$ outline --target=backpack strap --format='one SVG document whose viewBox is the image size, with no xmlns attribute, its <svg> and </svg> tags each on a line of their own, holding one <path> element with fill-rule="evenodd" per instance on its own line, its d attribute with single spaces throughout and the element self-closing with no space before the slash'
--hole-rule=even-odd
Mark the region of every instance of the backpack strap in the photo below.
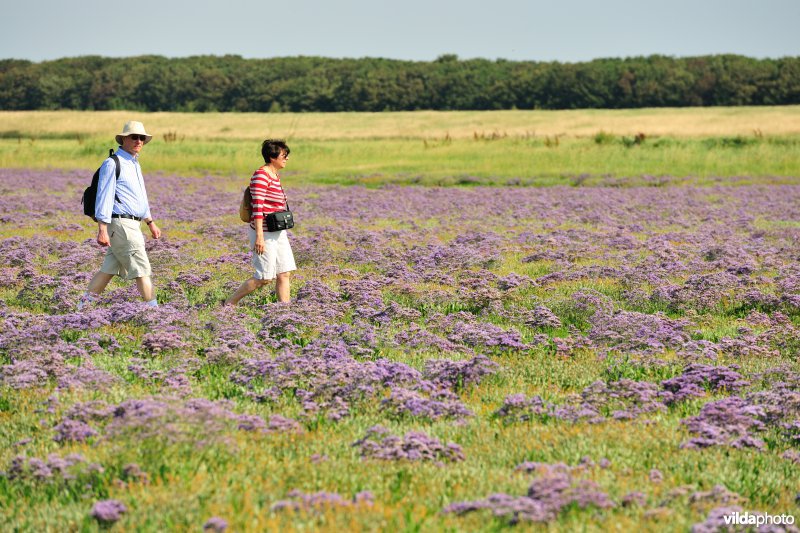
<svg viewBox="0 0 800 533">
<path fill-rule="evenodd" d="M 121 173 L 121 169 L 119 159 L 117 155 L 115 154 L 113 149 L 109 149 L 109 158 L 113 159 L 115 163 L 115 178 L 118 179 Z M 114 198 L 117 203 L 121 203 L 119 199 L 115 192 Z"/>
<path fill-rule="evenodd" d="M 118 180 L 121 171 L 119 159 L 117 155 L 115 154 L 113 149 L 109 149 L 109 157 L 113 159 L 115 162 L 115 175 Z"/>
</svg>

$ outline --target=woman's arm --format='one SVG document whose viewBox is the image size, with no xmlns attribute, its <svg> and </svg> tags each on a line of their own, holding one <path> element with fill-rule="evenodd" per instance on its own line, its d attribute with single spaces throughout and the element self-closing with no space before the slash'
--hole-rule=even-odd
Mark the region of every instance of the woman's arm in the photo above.
<svg viewBox="0 0 800 533">
<path fill-rule="evenodd" d="M 265 243 L 263 229 L 263 218 L 258 218 L 254 220 L 256 236 L 256 241 L 254 247 L 255 252 L 260 255 L 264 252 L 265 248 Z"/>
</svg>

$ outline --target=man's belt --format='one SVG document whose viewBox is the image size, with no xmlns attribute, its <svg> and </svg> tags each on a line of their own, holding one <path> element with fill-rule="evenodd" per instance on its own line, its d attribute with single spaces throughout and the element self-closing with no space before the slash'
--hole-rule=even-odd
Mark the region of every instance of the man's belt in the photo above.
<svg viewBox="0 0 800 533">
<path fill-rule="evenodd" d="M 137 221 L 141 221 L 142 219 L 143 218 L 127 214 L 113 214 L 112 213 L 111 218 L 118 218 L 131 219 Z"/>
</svg>

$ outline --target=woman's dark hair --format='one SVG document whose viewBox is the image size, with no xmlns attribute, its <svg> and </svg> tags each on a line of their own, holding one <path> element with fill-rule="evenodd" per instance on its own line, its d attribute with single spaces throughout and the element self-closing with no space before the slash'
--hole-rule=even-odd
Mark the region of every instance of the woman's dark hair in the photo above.
<svg viewBox="0 0 800 533">
<path fill-rule="evenodd" d="M 277 159 L 284 150 L 287 157 L 291 151 L 290 150 L 286 143 L 282 140 L 272 139 L 266 139 L 262 144 L 261 152 L 266 164 L 269 164 L 271 159 Z"/>
</svg>

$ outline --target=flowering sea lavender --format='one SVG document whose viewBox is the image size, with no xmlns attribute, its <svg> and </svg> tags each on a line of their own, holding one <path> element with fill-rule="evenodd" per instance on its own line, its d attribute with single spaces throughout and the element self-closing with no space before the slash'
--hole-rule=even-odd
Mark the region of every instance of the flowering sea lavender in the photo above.
<svg viewBox="0 0 800 533">
<path fill-rule="evenodd" d="M 424 379 L 418 371 L 404 364 L 383 359 L 361 362 L 354 359 L 342 344 L 326 345 L 306 346 L 301 356 L 288 350 L 273 359 L 255 359 L 245 360 L 240 369 L 232 374 L 231 380 L 252 390 L 255 395 L 261 394 L 263 389 L 292 392 L 309 416 L 324 412 L 334 421 L 350 414 L 353 403 L 380 396 L 387 388 L 408 387 L 429 393 L 439 391 L 441 387 Z"/>
<path fill-rule="evenodd" d="M 176 327 L 170 327 L 151 332 L 145 334 L 142 341 L 142 347 L 151 353 L 158 354 L 165 351 L 178 349 L 186 347 L 187 343 L 185 342 L 186 332 L 180 330 Z"/>
<path fill-rule="evenodd" d="M 248 326 L 250 322 L 248 315 L 236 311 L 236 307 L 228 306 L 224 306 L 211 312 L 210 320 L 204 325 L 203 329 L 211 334 L 213 338 L 209 346 L 205 348 L 205 356 L 211 362 L 231 362 L 237 359 L 234 354 L 244 351 L 250 352 L 255 350 L 258 339 L 250 330 Z"/>
<path fill-rule="evenodd" d="M 549 415 L 550 411 L 549 406 L 545 404 L 541 397 L 537 395 L 529 398 L 523 394 L 514 394 L 506 397 L 503 402 L 502 406 L 492 415 L 501 419 L 507 423 L 519 421 L 527 421 L 536 420 L 542 417 Z"/>
<path fill-rule="evenodd" d="M 716 445 L 728 445 L 736 448 L 747 447 L 764 448 L 765 443 L 752 435 L 752 432 L 764 429 L 765 425 L 759 419 L 764 413 L 762 408 L 748 404 L 745 400 L 737 397 L 730 397 L 717 401 L 711 402 L 703 406 L 699 414 L 682 421 L 690 432 L 698 436 L 682 444 L 681 448 L 703 448 Z"/>
<path fill-rule="evenodd" d="M 723 485 L 715 485 L 710 491 L 696 491 L 689 496 L 689 503 L 692 504 L 702 502 L 712 502 L 715 504 L 728 505 L 740 503 L 744 503 L 746 499 L 728 489 Z"/>
<path fill-rule="evenodd" d="M 458 502 L 450 504 L 443 509 L 441 513 L 461 515 L 484 509 L 491 511 L 494 516 L 506 518 L 512 525 L 521 522 L 547 522 L 555 519 L 554 513 L 541 502 L 526 496 L 512 496 L 507 494 L 499 493 L 490 495 L 482 500 Z"/>
<path fill-rule="evenodd" d="M 293 419 L 279 415 L 272 415 L 269 419 L 269 423 L 266 429 L 267 432 L 283 433 L 288 432 L 298 432 L 302 431 L 302 427 L 300 423 Z"/>
<path fill-rule="evenodd" d="M 146 368 L 147 363 L 145 360 L 137 358 L 131 358 L 131 364 L 128 365 L 128 370 L 136 377 L 146 382 L 156 384 L 180 396 L 186 396 L 192 393 L 192 387 L 187 374 L 189 360 L 184 361 L 177 367 L 166 370 L 157 370 Z"/>
<path fill-rule="evenodd" d="M 446 418 L 461 420 L 474 415 L 462 402 L 443 391 L 439 393 L 434 393 L 432 397 L 428 397 L 419 392 L 403 388 L 394 387 L 389 396 L 381 401 L 381 408 L 391 416 L 400 417 L 425 418 L 431 420 Z"/>
<path fill-rule="evenodd" d="M 459 445 L 452 443 L 444 444 L 437 439 L 420 432 L 409 432 L 403 437 L 392 435 L 382 426 L 372 426 L 361 440 L 356 441 L 353 445 L 359 448 L 362 457 L 383 460 L 432 461 L 438 463 L 463 461 L 465 457 L 462 449 Z"/>
<path fill-rule="evenodd" d="M 327 492 L 307 493 L 297 490 L 292 490 L 287 494 L 288 499 L 278 501 L 272 505 L 271 510 L 274 511 L 291 510 L 296 511 L 322 511 L 332 508 L 345 508 L 363 506 L 372 506 L 375 497 L 370 492 L 366 491 L 358 493 L 351 499 L 346 499 L 336 493 Z"/>
<path fill-rule="evenodd" d="M 144 484 L 149 483 L 149 476 L 147 472 L 143 471 L 139 465 L 135 463 L 129 463 L 123 467 L 122 475 L 125 480 L 134 481 Z"/>
<path fill-rule="evenodd" d="M 506 349 L 523 349 L 527 347 L 522 341 L 520 333 L 516 330 L 511 329 L 507 330 L 493 324 L 479 321 L 474 315 L 464 312 L 458 312 L 447 315 L 436 314 L 430 317 L 428 322 L 435 328 L 446 333 L 448 340 L 471 347 L 496 347 Z"/>
<path fill-rule="evenodd" d="M 591 506 L 603 509 L 616 506 L 612 501 L 594 482 L 573 478 L 570 474 L 554 468 L 550 473 L 536 479 L 532 482 L 525 496 L 512 496 L 505 494 L 493 494 L 483 500 L 453 503 L 444 508 L 443 513 L 463 514 L 482 509 L 491 510 L 494 515 L 508 519 L 512 525 L 521 521 L 540 522 L 553 522 L 563 510 L 573 506 L 583 509 Z"/>
<path fill-rule="evenodd" d="M 66 419 L 53 428 L 56 434 L 53 438 L 56 442 L 84 442 L 90 438 L 98 435 L 97 431 L 84 422 L 78 420 Z"/>
<path fill-rule="evenodd" d="M 617 420 L 637 419 L 640 415 L 665 410 L 665 406 L 659 398 L 659 387 L 653 383 L 621 379 L 621 380 L 608 383 L 597 381 L 585 388 L 581 394 L 584 403 L 598 411 L 611 410 L 611 416 Z"/>
<path fill-rule="evenodd" d="M 124 399 L 119 405 L 104 407 L 95 403 L 77 404 L 67 411 L 65 419 L 55 428 L 57 441 L 70 440 L 84 440 L 99 433 L 83 421 L 92 419 L 105 437 L 114 439 L 132 435 L 139 439 L 158 438 L 172 442 L 186 441 L 204 444 L 225 436 L 227 431 L 233 428 L 245 431 L 277 432 L 282 431 L 295 431 L 299 428 L 297 422 L 274 415 L 269 425 L 257 415 L 240 414 L 233 412 L 231 401 L 213 401 L 203 398 L 191 398 L 183 401 L 167 398 Z"/>
<path fill-rule="evenodd" d="M 795 464 L 800 465 L 800 451 L 794 450 L 788 450 L 782 454 L 781 453 L 781 458 L 785 459 Z"/>
<path fill-rule="evenodd" d="M 614 507 L 613 503 L 605 493 L 601 492 L 594 482 L 583 480 L 573 480 L 568 474 L 556 474 L 535 479 L 531 484 L 528 490 L 528 496 L 542 502 L 550 509 L 560 509 L 574 503 L 581 508 L 585 508 L 591 505 L 601 508 Z"/>
<path fill-rule="evenodd" d="M 535 285 L 534 280 L 527 276 L 517 274 L 513 272 L 498 279 L 497 284 L 501 290 L 508 291 L 519 288 L 529 287 Z"/>
<path fill-rule="evenodd" d="M 694 363 L 687 366 L 680 376 L 662 381 L 662 385 L 665 391 L 662 395 L 666 404 L 676 403 L 691 397 L 705 397 L 706 391 L 715 392 L 724 391 L 737 392 L 751 383 L 737 371 L 741 368 L 736 365 L 727 366 L 712 366 Z"/>
<path fill-rule="evenodd" d="M 531 461 L 527 461 L 518 465 L 514 470 L 529 473 L 534 473 L 540 476 L 550 476 L 566 474 L 570 474 L 575 471 L 583 469 L 585 465 L 571 466 L 564 463 L 547 463 Z"/>
<path fill-rule="evenodd" d="M 110 524 L 119 520 L 123 514 L 127 512 L 127 508 L 121 501 L 111 499 L 109 500 L 102 500 L 95 503 L 91 511 L 91 516 L 101 523 L 106 524 Z"/>
<path fill-rule="evenodd" d="M 434 359 L 426 361 L 423 375 L 432 382 L 454 390 L 459 390 L 471 385 L 480 383 L 484 377 L 495 374 L 500 369 L 499 365 L 485 356 L 479 355 L 467 361 L 455 361 L 443 359 Z"/>
<path fill-rule="evenodd" d="M 206 531 L 214 533 L 223 533 L 228 527 L 228 522 L 222 518 L 215 516 L 210 518 L 204 523 L 203 527 L 203 531 Z"/>
<path fill-rule="evenodd" d="M 647 502 L 647 495 L 639 491 L 633 491 L 626 494 L 622 497 L 620 502 L 623 507 L 645 507 Z"/>
<path fill-rule="evenodd" d="M 53 478 L 53 469 L 44 461 L 35 457 L 30 458 L 23 455 L 18 455 L 12 459 L 8 469 L 5 474 L 10 480 L 25 479 L 31 479 L 39 481 L 47 480 Z"/>
<path fill-rule="evenodd" d="M 524 317 L 524 322 L 527 326 L 537 328 L 558 328 L 562 326 L 562 321 L 547 307 L 539 304 Z"/>
<path fill-rule="evenodd" d="M 760 420 L 773 428 L 779 428 L 793 441 L 797 442 L 797 423 L 800 418 L 800 390 L 783 386 L 777 383 L 772 389 L 752 393 L 747 397 L 747 401 L 761 412 Z"/>
<path fill-rule="evenodd" d="M 397 320 L 407 322 L 417 320 L 423 316 L 421 312 L 415 309 L 402 306 L 396 302 L 392 301 L 382 310 L 368 318 L 383 324 L 387 324 L 393 320 Z"/>
<path fill-rule="evenodd" d="M 670 348 L 678 348 L 688 341 L 689 337 L 685 330 L 689 323 L 687 320 L 675 320 L 658 313 L 651 315 L 629 311 L 618 311 L 613 313 L 597 312 L 589 319 L 591 326 L 589 337 L 594 342 L 622 351 L 637 351 L 659 353 Z"/>
<path fill-rule="evenodd" d="M 396 334 L 393 339 L 398 346 L 408 349 L 421 349 L 436 350 L 444 352 L 464 352 L 463 348 L 457 344 L 425 329 L 417 324 L 413 323 Z"/>
</svg>

